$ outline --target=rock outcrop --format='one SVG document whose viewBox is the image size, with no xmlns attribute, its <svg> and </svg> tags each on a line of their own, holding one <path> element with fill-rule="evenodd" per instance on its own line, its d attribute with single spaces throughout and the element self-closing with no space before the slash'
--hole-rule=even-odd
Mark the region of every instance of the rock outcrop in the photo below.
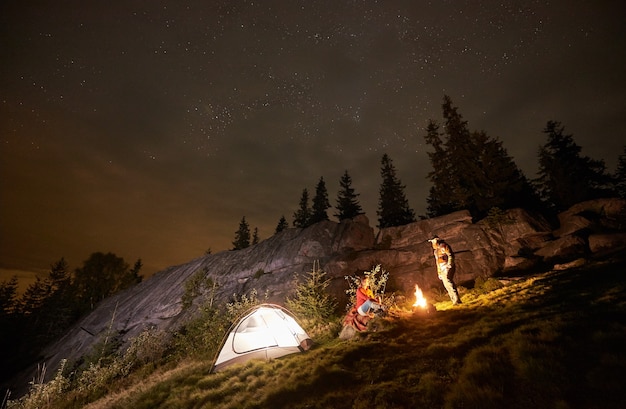
<svg viewBox="0 0 626 409">
<path fill-rule="evenodd" d="M 560 226 L 555 231 L 541 217 L 535 217 L 520 209 L 510 210 L 497 219 L 485 219 L 474 224 L 468 211 L 461 211 L 440 217 L 423 220 L 403 226 L 381 229 L 376 235 L 365 215 L 338 223 L 329 221 L 321 222 L 305 229 L 288 229 L 254 246 L 238 251 L 227 251 L 198 258 L 181 265 L 167 268 L 139 284 L 104 301 L 78 323 L 63 337 L 44 351 L 48 374 L 53 374 L 62 359 L 76 360 L 87 353 L 109 327 L 123 335 L 124 343 L 148 327 L 156 327 L 163 330 L 173 330 L 196 312 L 194 307 L 183 309 L 182 299 L 186 281 L 199 272 L 211 278 L 217 285 L 213 296 L 217 302 L 228 302 L 234 294 L 245 294 L 255 288 L 261 295 L 267 293 L 271 302 L 282 303 L 293 290 L 294 273 L 310 272 L 316 260 L 331 280 L 330 292 L 341 301 L 345 298 L 346 276 L 361 273 L 379 264 L 390 273 L 387 290 L 411 295 L 417 283 L 423 288 L 442 285 L 436 276 L 431 247 L 427 240 L 435 234 L 445 239 L 452 246 L 457 258 L 457 283 L 470 283 L 478 277 L 514 274 L 531 269 L 550 268 L 557 263 L 565 263 L 584 257 L 622 252 L 626 247 L 626 200 L 606 199 L 578 204 L 560 215 Z"/>
</svg>

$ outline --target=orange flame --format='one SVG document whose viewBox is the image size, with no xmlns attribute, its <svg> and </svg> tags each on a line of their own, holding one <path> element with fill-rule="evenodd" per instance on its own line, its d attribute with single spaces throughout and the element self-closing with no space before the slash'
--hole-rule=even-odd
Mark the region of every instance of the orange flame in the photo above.
<svg viewBox="0 0 626 409">
<path fill-rule="evenodd" d="M 415 288 L 415 294 L 416 300 L 414 304 L 413 305 L 414 307 L 418 307 L 425 308 L 427 305 L 427 301 L 423 295 L 422 291 L 416 283 Z"/>
</svg>

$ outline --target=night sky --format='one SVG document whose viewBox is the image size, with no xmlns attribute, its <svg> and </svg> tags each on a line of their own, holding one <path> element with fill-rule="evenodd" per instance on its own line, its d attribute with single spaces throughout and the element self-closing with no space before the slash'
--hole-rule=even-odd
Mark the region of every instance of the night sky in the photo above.
<svg viewBox="0 0 626 409">
<path fill-rule="evenodd" d="M 272 235 L 282 214 L 290 224 L 304 188 L 313 196 L 317 182 L 324 176 L 331 204 L 335 206 L 340 178 L 346 169 L 372 226 L 376 227 L 381 157 L 386 152 L 392 159 L 411 205 L 418 215 L 425 215 L 429 165 L 424 137 L 428 119 L 442 120 L 442 96 L 449 95 L 471 128 L 500 139 L 529 179 L 537 176 L 537 150 L 547 139 L 542 132 L 548 120 L 560 121 L 583 149 L 582 155 L 604 160 L 612 173 L 626 141 L 626 61 L 624 48 L 626 20 L 623 2 L 615 0 L 493 1 L 464 0 L 348 1 L 199 1 L 43 1 L 3 0 L 0 6 L 0 156 L 0 279 L 48 272 L 50 265 L 64 256 L 73 271 L 94 252 L 113 252 L 131 264 L 141 257 L 144 276 L 203 255 L 209 247 L 213 253 L 230 249 L 242 216 L 264 240 Z"/>
</svg>

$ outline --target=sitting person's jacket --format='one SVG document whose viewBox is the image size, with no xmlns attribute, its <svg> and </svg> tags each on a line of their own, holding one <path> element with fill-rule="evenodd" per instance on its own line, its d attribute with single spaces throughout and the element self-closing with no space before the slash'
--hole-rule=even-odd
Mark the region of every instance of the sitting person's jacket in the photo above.
<svg viewBox="0 0 626 409">
<path fill-rule="evenodd" d="M 368 300 L 372 299 L 370 300 L 376 301 L 376 300 L 373 293 L 369 288 L 365 290 L 361 287 L 359 287 L 356 292 L 356 307 L 357 309 L 364 303 Z"/>
</svg>

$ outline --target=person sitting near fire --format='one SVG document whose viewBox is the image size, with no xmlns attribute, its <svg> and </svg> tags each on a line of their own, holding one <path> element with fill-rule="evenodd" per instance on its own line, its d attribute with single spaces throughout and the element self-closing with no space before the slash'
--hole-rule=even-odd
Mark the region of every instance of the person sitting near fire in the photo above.
<svg viewBox="0 0 626 409">
<path fill-rule="evenodd" d="M 456 286 L 453 280 L 454 275 L 456 270 L 455 265 L 454 254 L 449 244 L 437 236 L 432 237 L 434 238 L 427 240 L 431 243 L 436 263 L 438 277 L 442 282 L 451 300 L 454 305 L 461 304 L 461 300 L 458 293 Z"/>
<path fill-rule="evenodd" d="M 379 297 L 375 297 L 372 291 L 369 286 L 369 277 L 366 276 L 361 279 L 360 287 L 356 290 L 356 308 L 359 315 L 372 317 L 374 313 L 379 312 L 379 311 L 384 312 L 384 309 L 382 305 Z"/>
</svg>

